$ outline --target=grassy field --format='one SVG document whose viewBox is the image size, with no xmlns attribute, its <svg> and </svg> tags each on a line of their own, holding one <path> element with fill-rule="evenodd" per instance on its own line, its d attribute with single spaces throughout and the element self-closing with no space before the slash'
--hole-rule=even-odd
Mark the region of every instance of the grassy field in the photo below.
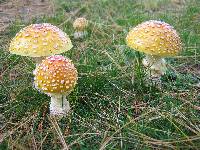
<svg viewBox="0 0 200 150">
<path fill-rule="evenodd" d="M 37 18 L 28 23 L 18 20 L 10 25 L 8 29 L 0 35 L 0 70 L 0 110 L 1 116 L 0 129 L 0 149 L 18 149 L 22 150 L 31 149 L 62 149 L 65 145 L 65 148 L 86 150 L 107 149 L 120 150 L 139 149 L 143 150 L 154 149 L 200 149 L 200 0 L 194 0 L 93 0 L 87 0 L 83 1 L 79 0 L 56 0 L 55 5 L 55 13 L 53 17 L 45 17 Z M 8 51 L 9 42 L 21 28 L 32 23 L 41 23 L 48 22 L 57 26 L 67 33 L 70 37 L 74 46 L 71 50 L 63 54 L 73 60 L 78 70 L 79 76 L 78 83 L 75 89 L 68 97 L 72 110 L 68 116 L 53 124 L 49 118 L 49 110 L 48 110 L 50 98 L 44 94 L 39 93 L 33 86 L 33 76 L 32 72 L 35 67 L 35 63 L 30 58 L 11 55 Z M 183 45 L 183 50 L 178 57 L 165 59 L 170 64 L 168 73 L 161 78 L 162 84 L 159 86 L 147 79 L 145 70 L 141 64 L 141 60 L 144 56 L 143 54 L 135 51 L 126 46 L 125 38 L 129 30 L 133 27 L 142 22 L 151 19 L 162 20 L 172 25 L 180 34 Z M 74 31 L 72 27 L 73 20 L 80 16 L 84 16 L 89 20 L 88 37 L 83 40 L 74 40 L 73 35 Z"/>
</svg>

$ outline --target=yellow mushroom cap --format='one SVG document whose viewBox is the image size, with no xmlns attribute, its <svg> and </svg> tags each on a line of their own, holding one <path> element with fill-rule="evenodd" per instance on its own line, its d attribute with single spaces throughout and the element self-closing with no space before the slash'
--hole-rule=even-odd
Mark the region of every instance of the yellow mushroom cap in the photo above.
<svg viewBox="0 0 200 150">
<path fill-rule="evenodd" d="M 26 27 L 19 31 L 16 35 L 11 41 L 9 51 L 13 54 L 18 54 L 16 55 L 35 57 L 48 56 L 56 54 L 59 54 L 66 51 L 70 50 L 73 46 L 70 39 L 67 34 L 62 31 L 58 28 L 48 23 L 44 23 L 40 24 L 33 24 Z"/>
<path fill-rule="evenodd" d="M 87 27 L 88 23 L 89 22 L 85 19 L 87 18 L 80 17 L 82 18 L 78 18 L 74 21 L 73 26 L 74 28 L 81 31 L 85 29 Z"/>
<path fill-rule="evenodd" d="M 59 55 L 54 55 L 56 56 L 52 56 L 48 57 L 42 61 L 42 63 L 37 66 L 34 72 L 35 77 L 34 80 L 35 87 L 39 90 L 45 93 L 52 94 L 69 94 L 73 89 L 77 81 L 77 71 L 73 64 L 69 59 Z"/>
<path fill-rule="evenodd" d="M 182 47 L 181 41 L 179 36 L 174 28 L 168 24 L 162 21 L 151 20 L 142 23 L 137 26 L 131 30 L 128 34 L 126 38 L 127 45 L 132 48 L 150 55 L 165 56 L 172 56 L 176 55 L 181 51 Z"/>
</svg>

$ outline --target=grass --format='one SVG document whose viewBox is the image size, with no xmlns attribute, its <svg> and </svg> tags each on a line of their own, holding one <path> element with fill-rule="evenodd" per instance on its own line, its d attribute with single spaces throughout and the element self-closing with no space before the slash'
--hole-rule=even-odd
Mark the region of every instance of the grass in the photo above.
<svg viewBox="0 0 200 150">
<path fill-rule="evenodd" d="M 67 2 L 62 0 L 57 0 L 56 3 L 57 8 L 53 17 L 43 17 L 34 19 L 31 23 L 49 22 L 59 27 L 70 35 L 74 46 L 69 52 L 62 54 L 73 60 L 78 70 L 79 74 L 78 84 L 75 89 L 68 97 L 72 108 L 71 114 L 57 122 L 53 123 L 49 117 L 48 106 L 50 98 L 34 89 L 32 85 L 33 77 L 32 72 L 35 68 L 35 64 L 30 58 L 11 55 L 8 51 L 9 42 L 14 35 L 22 28 L 28 24 L 18 21 L 12 24 L 5 32 L 1 34 L 1 46 L 0 61 L 1 76 L 0 93 L 1 131 L 3 138 L 0 149 L 61 149 L 64 145 L 74 150 L 77 149 L 85 150 L 96 149 L 163 149 L 200 149 L 200 118 L 199 114 L 200 108 L 200 89 L 198 83 L 200 83 L 199 63 L 200 61 L 200 3 L 198 0 L 182 1 L 178 3 L 172 0 L 158 0 L 154 1 L 146 0 L 136 1 L 131 0 L 121 1 L 113 0 L 83 1 L 79 0 L 75 1 L 71 0 Z M 125 38 L 130 28 L 142 22 L 150 19 L 163 20 L 172 25 L 180 34 L 183 44 L 183 50 L 179 57 L 171 58 L 167 58 L 167 61 L 170 65 L 169 72 L 162 79 L 162 83 L 161 87 L 150 81 L 146 77 L 146 73 L 141 63 L 144 54 L 135 51 L 127 47 L 125 42 Z M 89 21 L 88 36 L 85 40 L 79 41 L 73 39 L 73 31 L 72 24 L 74 19 L 80 16 L 85 16 Z"/>
</svg>

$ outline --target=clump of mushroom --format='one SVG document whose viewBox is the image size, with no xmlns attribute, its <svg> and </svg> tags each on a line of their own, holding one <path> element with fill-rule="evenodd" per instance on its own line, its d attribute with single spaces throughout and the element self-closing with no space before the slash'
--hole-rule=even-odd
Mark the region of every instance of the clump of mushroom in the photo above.
<svg viewBox="0 0 200 150">
<path fill-rule="evenodd" d="M 137 26 L 131 30 L 128 34 L 126 38 L 127 45 L 132 48 L 141 52 L 143 52 L 147 54 L 146 56 L 143 60 L 143 64 L 144 66 L 149 68 L 150 72 L 150 76 L 153 77 L 159 78 L 160 76 L 165 74 L 167 70 L 166 62 L 163 57 L 175 56 L 176 55 L 181 51 L 182 47 L 181 41 L 179 36 L 174 28 L 168 24 L 162 21 L 151 20 L 142 23 Z"/>
<path fill-rule="evenodd" d="M 70 39 L 66 33 L 59 29 L 59 28 L 48 23 L 43 23 L 41 24 L 33 24 L 26 27 L 20 30 L 12 40 L 10 44 L 9 51 L 13 54 L 17 54 L 17 55 L 33 57 L 35 58 L 36 63 L 40 63 L 43 58 L 44 57 L 62 53 L 67 51 L 71 49 L 73 46 Z"/>
<path fill-rule="evenodd" d="M 38 65 L 34 71 L 34 76 L 35 74 L 34 81 L 35 88 L 42 92 L 49 95 L 51 97 L 50 108 L 50 114 L 56 116 L 64 116 L 69 112 L 70 108 L 69 103 L 66 98 L 67 95 L 72 91 L 76 84 L 77 80 L 77 71 L 70 59 L 64 57 L 60 55 L 54 55 L 56 56 L 52 56 L 48 57 L 42 61 L 42 63 Z"/>
<path fill-rule="evenodd" d="M 87 22 L 86 18 L 80 17 L 82 18 L 78 18 L 74 21 L 73 26 L 75 30 L 74 37 L 76 39 L 84 38 L 87 34 L 87 31 L 84 29 L 86 29 L 88 25 L 88 20 Z"/>
</svg>

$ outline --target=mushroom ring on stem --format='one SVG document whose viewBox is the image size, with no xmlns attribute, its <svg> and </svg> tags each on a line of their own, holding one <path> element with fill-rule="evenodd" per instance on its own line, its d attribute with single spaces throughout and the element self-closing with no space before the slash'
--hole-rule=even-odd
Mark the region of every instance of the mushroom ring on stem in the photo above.
<svg viewBox="0 0 200 150">
<path fill-rule="evenodd" d="M 87 35 L 87 31 L 84 30 L 86 29 L 88 25 L 88 20 L 87 22 L 86 18 L 80 17 L 82 18 L 78 18 L 74 21 L 73 26 L 75 30 L 74 37 L 76 39 L 83 38 Z"/>
<path fill-rule="evenodd" d="M 164 74 L 165 74 L 167 69 L 166 64 L 164 57 L 168 57 L 177 55 L 180 51 L 181 51 L 182 47 L 181 41 L 179 36 L 174 28 L 168 24 L 162 21 L 151 20 L 142 23 L 138 25 L 129 32 L 126 38 L 127 45 L 131 48 L 132 48 L 141 52 L 145 52 L 146 56 L 143 60 L 143 64 L 144 66 L 149 68 L 150 70 L 150 76 L 155 77 L 159 77 Z"/>
<path fill-rule="evenodd" d="M 33 57 L 35 58 L 36 63 L 40 63 L 42 61 L 43 57 L 49 56 L 62 53 L 67 51 L 71 49 L 73 46 L 70 39 L 66 33 L 59 29 L 59 28 L 48 23 L 44 23 L 40 24 L 33 24 L 26 27 L 20 30 L 12 40 L 10 44 L 9 51 L 13 54 L 17 54 L 17 55 Z"/>
<path fill-rule="evenodd" d="M 50 113 L 51 115 L 60 116 L 64 116 L 69 112 L 70 108 L 69 103 L 66 98 L 67 95 L 72 91 L 76 84 L 77 80 L 77 71 L 73 64 L 69 59 L 59 55 L 54 55 L 56 56 L 52 56 L 48 57 L 42 61 L 42 63 L 38 65 L 34 71 L 34 76 L 35 74 L 34 81 L 35 88 L 42 92 L 50 96 L 51 97 L 50 108 Z"/>
</svg>

